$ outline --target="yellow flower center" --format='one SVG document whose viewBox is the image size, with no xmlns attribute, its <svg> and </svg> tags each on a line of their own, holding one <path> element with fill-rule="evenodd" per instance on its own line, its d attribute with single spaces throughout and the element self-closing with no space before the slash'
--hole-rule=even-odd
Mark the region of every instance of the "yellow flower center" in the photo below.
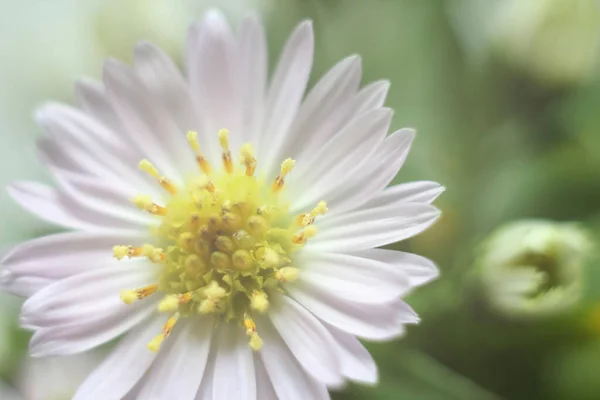
<svg viewBox="0 0 600 400">
<path fill-rule="evenodd" d="M 164 296 L 158 307 L 159 312 L 172 313 L 161 333 L 147 345 L 151 350 L 157 351 L 163 341 L 170 333 L 179 318 L 196 315 L 215 314 L 226 321 L 237 321 L 249 337 L 249 345 L 257 351 L 263 343 L 258 334 L 251 314 L 267 312 L 269 306 L 269 292 L 282 290 L 282 284 L 296 280 L 299 273 L 293 263 L 293 254 L 318 232 L 313 224 L 317 216 L 325 214 L 327 210 L 325 202 L 319 202 L 312 211 L 296 216 L 289 215 L 288 205 L 282 195 L 286 177 L 293 169 L 295 160 L 284 159 L 278 176 L 273 179 L 255 176 L 257 163 L 251 144 L 242 145 L 239 166 L 235 165 L 229 146 L 228 130 L 219 130 L 219 139 L 222 149 L 222 169 L 215 171 L 201 153 L 195 132 L 188 132 L 187 139 L 196 156 L 200 173 L 187 181 L 183 187 L 178 187 L 165 177 L 147 160 L 140 161 L 140 169 L 152 176 L 170 195 L 170 200 L 163 205 L 156 204 L 149 195 L 138 195 L 132 202 L 142 210 L 162 217 L 162 221 L 155 231 L 156 243 L 140 246 L 115 246 L 113 250 L 116 258 L 145 257 L 160 266 L 156 284 L 142 288 L 122 290 L 121 299 L 128 304 L 158 292 Z"/>
</svg>

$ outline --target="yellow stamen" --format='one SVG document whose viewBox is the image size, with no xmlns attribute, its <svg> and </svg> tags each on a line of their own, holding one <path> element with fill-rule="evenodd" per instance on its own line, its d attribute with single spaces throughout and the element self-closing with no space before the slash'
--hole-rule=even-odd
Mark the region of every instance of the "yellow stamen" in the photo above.
<svg viewBox="0 0 600 400">
<path fill-rule="evenodd" d="M 283 188 L 284 184 L 284 180 L 287 175 L 293 168 L 295 164 L 295 160 L 289 158 L 284 160 L 281 165 L 280 172 L 272 186 L 272 192 L 277 193 Z"/>
<path fill-rule="evenodd" d="M 157 180 L 161 186 L 171 194 L 175 194 L 177 191 L 177 189 L 167 177 L 161 176 L 158 171 L 149 160 L 143 159 L 139 164 L 139 168 Z"/>
<path fill-rule="evenodd" d="M 166 255 L 165 254 L 161 248 L 157 248 L 151 245 L 147 244 L 146 244 L 141 248 L 140 255 L 141 255 L 148 258 L 151 262 L 157 263 L 165 260 L 166 259 Z"/>
<path fill-rule="evenodd" d="M 180 295 L 168 295 L 163 298 L 158 307 L 159 312 L 174 311 L 178 309 L 179 305 L 189 303 L 192 299 L 194 295 L 190 292 Z"/>
<path fill-rule="evenodd" d="M 246 315 L 244 318 L 243 324 L 246 334 L 246 335 L 250 337 L 249 346 L 255 351 L 259 351 L 263 344 L 262 340 L 256 331 L 256 325 L 254 321 L 250 317 Z"/>
<path fill-rule="evenodd" d="M 178 319 L 179 319 L 180 313 L 176 313 L 171 317 L 169 318 L 163 327 L 162 332 L 150 341 L 147 346 L 151 351 L 156 352 L 159 350 L 162 343 L 170 334 Z"/>
<path fill-rule="evenodd" d="M 317 228 L 313 225 L 309 225 L 311 226 L 307 226 L 304 230 L 297 234 L 292 237 L 292 242 L 295 244 L 301 244 L 299 245 L 305 244 L 307 240 L 313 237 L 317 234 Z"/>
<path fill-rule="evenodd" d="M 250 301 L 250 306 L 252 309 L 262 313 L 266 312 L 269 306 L 268 295 L 264 292 L 255 290 L 252 294 Z"/>
<path fill-rule="evenodd" d="M 226 296 L 227 294 L 226 290 L 224 288 L 220 287 L 218 283 L 214 281 L 212 281 L 208 287 L 204 290 L 204 295 L 205 293 L 206 297 L 212 300 L 219 300 Z"/>
<path fill-rule="evenodd" d="M 327 205 L 325 201 L 320 201 L 314 209 L 309 213 L 304 213 L 299 215 L 296 220 L 296 224 L 301 227 L 310 225 L 315 222 L 316 217 L 320 215 L 324 215 L 328 210 Z"/>
<path fill-rule="evenodd" d="M 133 198 L 132 201 L 137 207 L 152 214 L 162 216 L 166 215 L 167 209 L 154 203 L 150 195 L 140 194 Z"/>
<path fill-rule="evenodd" d="M 254 351 L 258 351 L 262 348 L 263 344 L 263 342 L 259 335 L 255 331 L 250 337 L 249 345 Z"/>
<path fill-rule="evenodd" d="M 118 246 L 114 246 L 113 249 L 113 254 L 116 259 L 121 260 L 126 257 L 136 257 L 141 255 L 142 253 L 142 248 L 135 247 L 129 246 L 124 246 L 120 245 Z"/>
<path fill-rule="evenodd" d="M 298 278 L 298 272 L 297 268 L 293 267 L 286 267 L 279 269 L 275 274 L 275 278 L 281 282 L 293 282 L 297 280 Z"/>
<path fill-rule="evenodd" d="M 142 299 L 151 295 L 157 291 L 158 285 L 154 284 L 142 288 L 131 290 L 122 290 L 120 296 L 122 301 L 127 304 L 131 304 L 134 300 Z"/>
<path fill-rule="evenodd" d="M 230 175 L 233 171 L 233 165 L 232 156 L 229 147 L 229 140 L 228 142 L 229 131 L 226 129 L 220 129 L 218 132 L 218 137 L 220 144 L 223 149 L 222 158 L 225 169 Z"/>
<path fill-rule="evenodd" d="M 200 149 L 197 138 L 197 132 L 193 131 L 188 131 L 186 136 L 189 144 L 196 156 L 196 161 L 201 170 L 206 174 L 210 174 L 212 170 L 210 165 L 208 161 L 204 157 L 201 152 Z"/>
<path fill-rule="evenodd" d="M 251 144 L 248 143 L 241 146 L 241 164 L 245 166 L 245 172 L 246 176 L 253 176 L 255 171 L 257 162 L 254 156 L 254 150 Z"/>
</svg>

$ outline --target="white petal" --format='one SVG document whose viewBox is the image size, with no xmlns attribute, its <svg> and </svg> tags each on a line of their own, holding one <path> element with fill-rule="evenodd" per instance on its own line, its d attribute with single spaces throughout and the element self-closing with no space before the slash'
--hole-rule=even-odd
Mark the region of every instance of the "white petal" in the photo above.
<svg viewBox="0 0 600 400">
<path fill-rule="evenodd" d="M 178 140 L 170 137 L 168 142 L 179 156 L 191 158 L 192 154 L 188 146 L 184 135 L 189 130 L 193 129 L 197 124 L 194 114 L 189 88 L 179 69 L 173 61 L 164 51 L 149 42 L 143 42 L 136 45 L 134 51 L 134 70 L 147 89 L 167 111 L 179 129 Z"/>
<path fill-rule="evenodd" d="M 205 135 L 213 137 L 208 147 L 207 155 L 214 162 L 221 158 L 213 158 L 221 153 L 215 146 L 218 129 L 226 128 L 231 131 L 230 139 L 232 150 L 236 151 L 239 145 L 241 126 L 241 88 L 239 71 L 241 67 L 239 63 L 236 40 L 224 16 L 219 11 L 211 10 L 206 15 L 200 26 L 190 31 L 196 36 L 194 41 L 196 48 L 192 50 L 188 62 L 188 72 L 192 97 L 195 103 L 196 112 L 202 116 Z"/>
<path fill-rule="evenodd" d="M 371 83 L 360 90 L 353 101 L 350 111 L 350 115 L 354 116 L 358 116 L 365 112 L 382 107 L 384 103 L 390 86 L 390 81 L 382 80 Z"/>
<path fill-rule="evenodd" d="M 363 163 L 371 157 L 383 141 L 391 120 L 392 114 L 391 109 L 377 109 L 364 114 L 335 135 L 328 143 L 321 147 L 314 157 L 314 162 L 300 166 L 294 173 L 295 179 L 289 179 L 289 187 L 306 188 L 318 188 L 318 190 L 310 190 L 303 193 L 297 192 L 291 198 L 296 198 L 291 207 L 291 213 L 299 213 L 306 209 L 310 210 L 318 201 L 325 199 L 330 204 L 330 198 L 329 193 L 334 192 L 344 185 L 346 181 L 350 181 L 360 170 Z"/>
<path fill-rule="evenodd" d="M 105 307 L 117 312 L 131 308 L 122 302 L 119 297 L 121 290 L 143 287 L 155 282 L 156 278 L 156 268 L 149 261 L 143 260 L 120 261 L 112 260 L 112 266 L 100 269 L 96 269 L 63 279 L 43 289 L 30 298 L 23 304 L 21 319 L 37 326 L 48 326 L 72 322 L 76 322 L 77 318 L 85 318 L 86 312 L 97 311 Z"/>
<path fill-rule="evenodd" d="M 256 383 L 252 351 L 247 342 L 243 330 L 233 323 L 225 323 L 221 326 L 217 341 L 217 349 L 213 385 L 213 399 L 225 399 L 256 400 Z"/>
<path fill-rule="evenodd" d="M 198 318 L 188 321 L 179 321 L 180 330 L 176 337 L 167 338 L 168 347 L 163 345 L 157 358 L 147 376 L 137 398 L 150 400 L 155 399 L 161 399 L 194 400 L 204 374 L 209 353 L 214 321 L 208 318 Z"/>
<path fill-rule="evenodd" d="M 111 249 L 115 244 L 140 245 L 144 242 L 145 236 L 138 234 L 121 235 L 115 234 L 98 234 L 82 232 L 69 232 L 36 239 L 21 244 L 5 254 L 0 263 L 4 267 L 2 281 L 3 288 L 14 293 L 15 287 L 28 280 L 48 283 L 77 274 L 114 264 Z M 26 290 L 28 298 L 35 290 Z M 121 264 L 118 268 L 122 268 Z"/>
<path fill-rule="evenodd" d="M 109 60 L 105 63 L 103 79 L 110 101 L 120 118 L 130 138 L 149 160 L 154 163 L 160 172 L 174 181 L 178 181 L 182 179 L 181 171 L 177 168 L 182 155 L 176 152 L 180 147 L 181 140 L 185 138 L 185 132 L 181 132 L 171 117 L 160 102 L 144 84 L 132 68 L 115 60 Z"/>
<path fill-rule="evenodd" d="M 261 134 L 265 109 L 268 59 L 266 38 L 263 25 L 257 16 L 246 17 L 242 22 L 238 36 L 241 69 L 240 70 L 241 91 L 243 112 L 243 128 L 240 134 L 243 143 L 249 142 L 255 144 Z"/>
<path fill-rule="evenodd" d="M 346 333 L 332 326 L 327 327 L 337 343 L 337 347 L 341 361 L 342 369 L 344 376 L 354 381 L 367 384 L 376 384 L 378 380 L 378 369 L 371 355 L 358 340 L 352 335 Z"/>
<path fill-rule="evenodd" d="M 79 388 L 72 400 L 95 400 L 122 399 L 144 374 L 155 358 L 156 354 L 148 350 L 146 346 L 149 341 L 161 331 L 166 319 L 164 316 L 157 316 L 129 333 L 116 347 L 100 366 L 89 376 Z"/>
<path fill-rule="evenodd" d="M 149 185 L 142 177 L 138 169 L 138 164 L 141 158 L 137 153 L 130 151 L 133 146 L 115 136 L 114 132 L 81 111 L 72 107 L 56 103 L 48 103 L 36 111 L 36 120 L 45 130 L 47 137 L 40 141 L 39 148 L 43 161 L 50 165 L 76 172 L 105 178 L 113 182 L 123 182 L 144 189 Z"/>
<path fill-rule="evenodd" d="M 337 215 L 328 216 L 318 223 L 319 234 L 308 242 L 306 249 L 310 251 L 347 252 L 366 249 L 381 246 L 403 240 L 422 232 L 436 221 L 440 214 L 436 208 L 428 204 L 410 203 L 400 203 L 371 209 L 359 210 Z"/>
<path fill-rule="evenodd" d="M 44 220 L 68 228 L 89 231 L 135 231 L 141 228 L 146 229 L 147 225 L 144 218 L 140 219 L 132 213 L 122 214 L 109 207 L 102 210 L 80 203 L 65 193 L 46 185 L 35 182 L 19 182 L 8 187 L 8 191 L 12 198 L 28 211 Z"/>
<path fill-rule="evenodd" d="M 415 134 L 412 129 L 401 129 L 388 136 L 377 151 L 357 169 L 355 174 L 348 179 L 343 186 L 335 186 L 329 189 L 328 194 L 322 197 L 327 201 L 330 210 L 329 214 L 340 213 L 360 206 L 373 198 L 373 196 L 381 192 L 394 178 L 405 161 Z"/>
<path fill-rule="evenodd" d="M 204 372 L 200 386 L 196 396 L 195 400 L 213 400 L 213 386 L 214 382 L 215 368 L 217 352 L 217 347 L 216 340 L 212 339 L 209 354 Z"/>
<path fill-rule="evenodd" d="M 366 339 L 377 340 L 387 340 L 395 338 L 403 334 L 404 329 L 397 317 L 398 310 L 405 306 L 400 300 L 387 304 L 368 304 L 341 298 L 330 290 L 324 290 L 312 286 L 300 284 L 288 284 L 286 288 L 292 297 L 320 319 L 344 331 Z"/>
<path fill-rule="evenodd" d="M 335 290 L 336 295 L 366 303 L 384 303 L 389 302 L 407 293 L 411 289 L 410 281 L 404 272 L 386 262 L 382 262 L 368 258 L 359 257 L 345 254 L 323 253 L 314 254 L 308 253 L 302 257 L 303 270 L 299 277 L 301 281 L 327 291 L 328 287 Z"/>
<path fill-rule="evenodd" d="M 438 196 L 444 192 L 445 188 L 436 182 L 426 181 L 416 181 L 397 185 L 386 188 L 385 190 L 360 207 L 361 209 L 374 208 L 402 202 L 407 203 L 422 203 L 429 204 L 433 202 Z"/>
<path fill-rule="evenodd" d="M 264 165 L 275 165 L 283 160 L 275 160 L 270 148 L 285 137 L 296 115 L 306 88 L 313 61 L 314 39 L 311 21 L 303 21 L 292 33 L 285 46 L 271 82 L 267 97 L 266 119 L 263 136 L 258 144 L 258 159 L 263 161 Z"/>
<path fill-rule="evenodd" d="M 254 357 L 254 366 L 256 379 L 257 400 L 278 400 L 277 395 L 270 381 L 269 377 L 262 361 L 259 355 L 255 354 Z"/>
<path fill-rule="evenodd" d="M 62 356 L 80 353 L 105 344 L 130 330 L 140 324 L 144 325 L 149 316 L 155 313 L 158 305 L 158 300 L 149 300 L 126 308 L 122 307 L 118 308 L 108 302 L 99 303 L 93 311 L 88 310 L 87 315 L 64 314 L 62 319 L 69 322 L 54 324 L 48 327 L 37 328 L 29 344 L 29 352 L 32 357 Z M 93 317 L 89 317 L 92 312 Z"/>
<path fill-rule="evenodd" d="M 343 382 L 340 363 L 334 350 L 335 346 L 334 340 L 322 323 L 299 304 L 286 296 L 278 296 L 273 299 L 273 308 L 269 310 L 269 315 L 275 327 L 287 345 L 298 361 L 313 378 L 329 386 L 341 386 Z"/>
<path fill-rule="evenodd" d="M 131 144 L 120 119 L 109 100 L 103 84 L 89 79 L 81 79 L 76 84 L 75 91 L 75 95 L 78 105 L 86 114 L 90 116 L 110 130 L 114 136 L 116 141 L 120 142 L 127 147 L 127 144 Z M 132 157 L 139 155 L 136 149 L 129 146 L 127 150 Z"/>
<path fill-rule="evenodd" d="M 326 386 L 308 376 L 284 342 L 268 321 L 260 321 L 263 323 L 257 323 L 257 327 L 264 342 L 260 355 L 274 389 L 279 399 L 294 400 L 325 400 L 330 399 Z"/>
<path fill-rule="evenodd" d="M 351 56 L 341 61 L 322 77 L 308 94 L 301 106 L 288 134 L 281 137 L 270 149 L 272 153 L 272 160 L 276 165 L 267 165 L 267 170 L 270 170 L 287 157 L 291 157 L 297 160 L 300 165 L 311 164 L 320 148 L 331 139 L 338 130 L 342 121 L 348 118 L 348 113 L 352 99 L 358 88 L 361 76 L 361 61 L 359 56 Z"/>
<path fill-rule="evenodd" d="M 431 281 L 439 276 L 439 272 L 435 264 L 431 261 L 423 257 L 414 254 L 391 250 L 383 249 L 369 249 L 350 253 L 355 256 L 377 261 L 391 266 L 396 272 L 407 277 L 411 287 L 419 286 Z"/>
<path fill-rule="evenodd" d="M 55 282 L 56 281 L 52 279 L 34 276 L 13 276 L 7 271 L 2 271 L 0 274 L 0 287 L 12 294 L 23 297 L 28 297 L 47 286 Z"/>
</svg>

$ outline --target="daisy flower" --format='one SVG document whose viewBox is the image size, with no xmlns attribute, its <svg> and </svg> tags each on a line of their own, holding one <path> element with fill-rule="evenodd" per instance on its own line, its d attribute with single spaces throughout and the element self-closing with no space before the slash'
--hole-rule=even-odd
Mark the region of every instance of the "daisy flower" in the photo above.
<svg viewBox="0 0 600 400">
<path fill-rule="evenodd" d="M 27 210 L 70 231 L 24 243 L 4 257 L 3 286 L 11 292 L 29 297 L 22 307 L 21 324 L 34 332 L 29 349 L 34 357 L 68 355 L 85 351 L 122 336 L 111 353 L 79 387 L 74 399 L 328 399 L 328 388 L 341 387 L 347 379 L 367 383 L 377 382 L 377 367 L 357 338 L 386 341 L 404 334 L 406 324 L 418 322 L 416 314 L 400 297 L 438 275 L 433 263 L 416 255 L 377 248 L 419 234 L 436 220 L 440 212 L 430 204 L 444 189 L 436 183 L 423 181 L 386 188 L 405 160 L 415 132 L 404 128 L 387 136 L 392 114 L 383 104 L 389 84 L 383 80 L 360 88 L 361 59 L 354 55 L 339 62 L 304 96 L 311 68 L 314 42 L 311 22 L 302 22 L 293 32 L 267 85 L 267 51 L 263 26 L 254 16 L 244 20 L 235 35 L 221 14 L 213 10 L 199 23 L 190 28 L 186 51 L 186 77 L 162 51 L 145 42 L 135 48 L 133 67 L 111 59 L 105 65 L 102 84 L 82 80 L 77 85 L 78 108 L 60 104 L 46 104 L 35 116 L 47 134 L 39 141 L 39 153 L 58 183 L 58 188 L 30 182 L 10 186 L 11 196 Z"/>
</svg>

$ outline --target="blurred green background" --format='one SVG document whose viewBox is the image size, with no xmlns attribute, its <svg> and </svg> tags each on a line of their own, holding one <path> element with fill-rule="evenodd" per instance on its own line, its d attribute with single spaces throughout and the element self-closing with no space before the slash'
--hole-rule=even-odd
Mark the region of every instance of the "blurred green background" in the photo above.
<svg viewBox="0 0 600 400">
<path fill-rule="evenodd" d="M 420 325 L 409 328 L 406 338 L 393 343 L 368 344 L 379 365 L 381 382 L 377 387 L 352 386 L 332 396 L 336 399 L 489 400 L 493 399 L 600 400 L 600 269 L 596 253 L 600 220 L 600 2 L 592 0 L 236 0 L 218 1 L 70 0 L 5 2 L 0 21 L 0 185 L 19 179 L 49 180 L 35 157 L 34 142 L 39 132 L 30 118 L 35 107 L 47 99 L 72 100 L 72 81 L 82 75 L 99 78 L 103 59 L 112 56 L 128 60 L 134 43 L 143 39 L 159 44 L 179 60 L 188 23 L 201 16 L 204 9 L 218 4 L 235 24 L 250 10 L 257 10 L 267 24 L 272 64 L 292 27 L 305 17 L 315 20 L 316 52 L 313 82 L 338 60 L 355 52 L 363 56 L 363 84 L 384 77 L 392 82 L 387 104 L 396 111 L 392 128 L 417 127 L 417 138 L 407 162 L 395 181 L 434 180 L 448 187 L 436 204 L 444 211 L 441 220 L 430 230 L 407 243 L 391 246 L 427 256 L 439 265 L 441 278 L 413 293 L 408 300 L 423 318 Z M 61 363 L 37 365 L 26 357 L 27 335 L 16 328 L 17 300 L 3 297 L 0 315 L 0 371 L 6 382 L 29 399 L 48 400 L 46 385 L 57 388 L 65 400 L 75 379 Z M 3 191 L 1 198 L 0 248 L 25 239 L 52 232 L 52 228 L 19 210 Z M 533 225 L 524 237 L 510 231 L 512 221 L 546 220 L 542 228 Z M 498 244 L 493 233 L 508 226 L 507 241 Z M 494 264 L 487 255 L 494 250 L 507 258 Z M 564 233 L 562 221 L 577 229 L 576 237 Z M 60 370 L 49 385 L 47 373 L 39 374 L 39 370 Z M 93 364 L 97 355 L 68 365 Z M 555 305 L 540 307 L 550 295 Z"/>
</svg>

